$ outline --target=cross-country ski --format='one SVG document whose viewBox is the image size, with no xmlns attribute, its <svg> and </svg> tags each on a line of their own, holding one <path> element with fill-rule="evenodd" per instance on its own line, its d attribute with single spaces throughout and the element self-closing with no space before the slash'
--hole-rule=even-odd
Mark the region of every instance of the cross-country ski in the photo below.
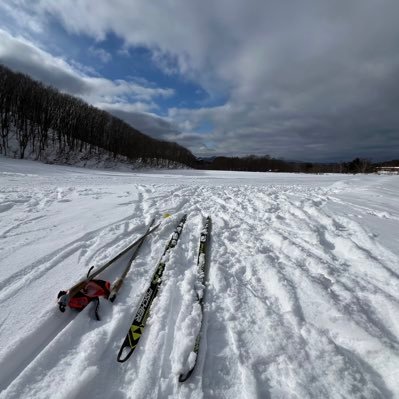
<svg viewBox="0 0 399 399">
<path fill-rule="evenodd" d="M 197 362 L 198 352 L 199 352 L 203 321 L 203 305 L 206 286 L 205 287 L 207 270 L 206 271 L 207 261 L 207 253 L 209 250 L 209 243 L 211 224 L 211 218 L 207 216 L 204 226 L 201 232 L 197 263 L 197 271 L 198 275 L 195 287 L 194 287 L 197 299 L 201 312 L 201 321 L 199 330 L 194 343 L 193 349 L 187 360 L 188 364 L 188 370 L 183 373 L 179 376 L 179 381 L 184 382 L 190 377 L 193 372 Z"/>
<path fill-rule="evenodd" d="M 118 362 L 124 362 L 131 356 L 137 345 L 144 331 L 145 324 L 150 313 L 152 303 L 157 295 L 160 288 L 165 267 L 167 267 L 169 251 L 173 249 L 177 244 L 186 221 L 187 215 L 184 215 L 178 224 L 160 259 L 153 275 L 152 276 L 150 284 L 141 301 L 132 323 L 119 351 L 117 358 Z"/>
</svg>

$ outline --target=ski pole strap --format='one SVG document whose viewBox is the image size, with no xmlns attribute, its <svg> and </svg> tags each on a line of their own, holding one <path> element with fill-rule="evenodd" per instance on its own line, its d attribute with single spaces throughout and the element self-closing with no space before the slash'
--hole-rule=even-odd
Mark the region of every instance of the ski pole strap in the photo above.
<svg viewBox="0 0 399 399">
<path fill-rule="evenodd" d="M 91 266 L 89 270 L 88 269 L 87 278 L 88 280 L 90 278 L 90 274 L 94 267 L 95 266 Z"/>
</svg>

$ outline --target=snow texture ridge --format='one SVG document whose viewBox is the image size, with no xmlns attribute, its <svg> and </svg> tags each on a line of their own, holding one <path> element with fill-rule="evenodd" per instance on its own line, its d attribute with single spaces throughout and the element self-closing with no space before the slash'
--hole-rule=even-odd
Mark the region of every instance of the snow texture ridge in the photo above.
<svg viewBox="0 0 399 399">
<path fill-rule="evenodd" d="M 399 202 L 399 180 L 397 176 L 352 176 L 190 171 L 186 170 L 130 173 L 81 169 L 0 158 L 0 399 L 35 398 L 335 398 L 399 398 Z M 56 294 L 81 279 L 91 265 L 100 266 L 143 234 L 151 219 L 165 213 L 173 214 L 144 243 L 114 303 L 101 300 L 101 322 L 94 320 L 91 305 L 79 314 L 69 309 L 63 315 L 56 306 Z M 188 217 L 178 244 L 169 253 L 160 291 L 154 302 L 144 333 L 132 357 L 125 363 L 117 363 L 116 356 L 151 277 L 177 222 L 185 213 Z M 177 378 L 194 360 L 191 351 L 200 326 L 201 314 L 196 293 L 198 288 L 197 261 L 199 239 L 204 219 L 208 214 L 212 216 L 212 226 L 201 345 L 194 374 L 182 385 Z M 103 277 L 112 281 L 124 270 L 130 252 L 105 272 Z"/>
</svg>

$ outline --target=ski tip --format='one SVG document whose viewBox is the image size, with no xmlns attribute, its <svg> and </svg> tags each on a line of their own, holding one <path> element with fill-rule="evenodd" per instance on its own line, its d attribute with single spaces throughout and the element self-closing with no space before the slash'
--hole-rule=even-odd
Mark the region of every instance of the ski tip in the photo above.
<svg viewBox="0 0 399 399">
<path fill-rule="evenodd" d="M 181 383 L 186 381 L 192 374 L 194 369 L 190 369 L 187 373 L 183 374 L 180 374 L 178 381 L 181 382 Z"/>
<path fill-rule="evenodd" d="M 129 346 L 124 344 L 120 349 L 120 350 L 117 356 L 117 361 L 120 363 L 126 362 L 129 359 L 133 352 L 136 346 L 135 344 L 133 347 L 131 347 Z"/>
<path fill-rule="evenodd" d="M 169 213 L 164 213 L 163 216 L 164 219 L 171 217 L 171 214 Z"/>
</svg>

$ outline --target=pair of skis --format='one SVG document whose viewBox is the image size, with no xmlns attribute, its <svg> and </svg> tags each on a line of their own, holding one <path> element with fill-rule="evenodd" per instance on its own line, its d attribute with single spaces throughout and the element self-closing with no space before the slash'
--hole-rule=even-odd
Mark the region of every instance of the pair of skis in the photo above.
<svg viewBox="0 0 399 399">
<path fill-rule="evenodd" d="M 183 228 L 186 221 L 186 215 L 184 215 L 177 227 L 165 249 L 161 258 L 153 275 L 150 285 L 144 295 L 127 334 L 118 353 L 117 362 L 125 362 L 132 354 L 136 348 L 143 332 L 150 310 L 152 304 L 159 290 L 162 281 L 162 277 L 165 267 L 165 256 L 171 249 L 175 247 L 181 234 Z M 210 228 L 211 220 L 208 215 L 203 229 L 201 232 L 199 251 L 197 261 L 197 282 L 195 287 L 197 299 L 201 309 L 201 313 L 203 313 L 203 306 L 206 271 L 206 256 L 210 233 Z M 193 351 L 195 359 L 189 370 L 179 376 L 179 381 L 184 382 L 190 377 L 194 370 L 199 350 L 202 326 L 202 318 L 201 325 L 194 344 Z"/>
<path fill-rule="evenodd" d="M 169 251 L 176 246 L 186 221 L 187 215 L 184 215 L 180 221 L 166 247 L 162 256 L 152 277 L 151 284 L 144 295 L 128 332 L 118 354 L 117 358 L 118 362 L 124 362 L 131 356 L 135 349 L 143 332 L 150 310 L 152 303 L 158 292 L 162 281 L 162 277 L 166 264 L 166 256 Z M 153 227 L 155 219 L 151 222 L 145 234 L 140 237 L 116 256 L 94 272 L 90 273 L 93 267 L 89 271 L 87 277 L 76 284 L 67 291 L 58 300 L 59 309 L 64 312 L 70 299 L 85 287 L 87 283 L 116 262 L 120 258 L 135 247 L 134 251 L 129 259 L 127 266 L 120 277 L 112 285 L 110 294 L 108 299 L 113 303 L 140 249 L 146 237 L 158 228 L 161 223 L 159 223 Z M 201 233 L 197 264 L 197 280 L 195 288 L 198 302 L 203 313 L 203 308 L 205 276 L 206 256 L 211 220 L 208 216 Z M 202 325 L 202 319 L 200 327 L 192 352 L 195 354 L 195 360 L 188 371 L 179 376 L 179 381 L 184 382 L 189 378 L 194 370 L 199 349 Z"/>
</svg>

